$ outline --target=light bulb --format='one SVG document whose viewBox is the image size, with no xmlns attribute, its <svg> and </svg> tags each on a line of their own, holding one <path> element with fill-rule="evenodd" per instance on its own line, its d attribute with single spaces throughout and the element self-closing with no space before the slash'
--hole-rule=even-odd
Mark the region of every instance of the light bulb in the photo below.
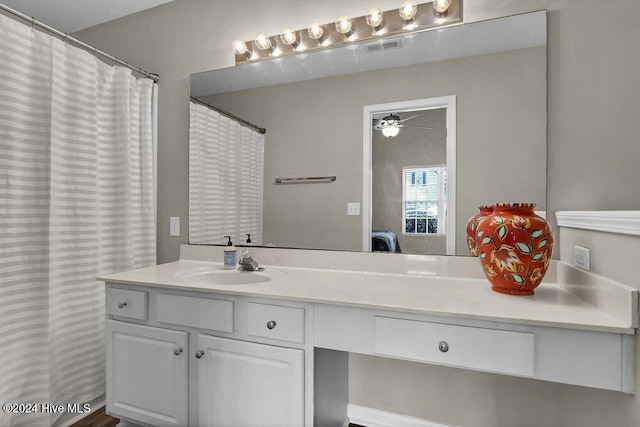
<svg viewBox="0 0 640 427">
<path fill-rule="evenodd" d="M 399 134 L 400 128 L 394 125 L 390 126 L 389 126 L 382 129 L 382 133 L 384 136 L 389 138 L 397 136 Z"/>
<path fill-rule="evenodd" d="M 378 8 L 372 8 L 366 16 L 366 23 L 376 31 L 382 27 L 383 19 L 383 12 Z"/>
<path fill-rule="evenodd" d="M 451 0 L 436 0 L 433 2 L 433 6 L 436 12 L 441 13 L 445 13 L 449 8 L 451 4 Z"/>
<path fill-rule="evenodd" d="M 324 35 L 324 31 L 323 27 L 320 23 L 314 22 L 308 28 L 308 33 L 309 37 L 313 39 L 318 41 L 322 39 Z"/>
<path fill-rule="evenodd" d="M 411 21 L 414 19 L 417 12 L 417 6 L 415 2 L 411 0 L 408 0 L 403 3 L 399 10 L 399 14 L 402 19 L 406 22 Z"/>
<path fill-rule="evenodd" d="M 285 28 L 280 35 L 280 37 L 283 43 L 287 45 L 297 45 L 297 36 L 296 32 L 295 32 L 289 28 Z"/>
<path fill-rule="evenodd" d="M 346 16 L 341 16 L 335 24 L 336 30 L 340 33 L 345 35 L 349 35 L 354 32 L 353 31 L 353 21 L 349 18 Z"/>
<path fill-rule="evenodd" d="M 259 49 L 267 51 L 271 49 L 272 47 L 272 43 L 270 39 L 264 34 L 261 33 L 256 37 L 255 42 L 256 45 Z"/>
<path fill-rule="evenodd" d="M 235 40 L 231 43 L 235 53 L 239 55 L 244 55 L 248 53 L 248 49 L 246 43 L 240 40 Z"/>
</svg>

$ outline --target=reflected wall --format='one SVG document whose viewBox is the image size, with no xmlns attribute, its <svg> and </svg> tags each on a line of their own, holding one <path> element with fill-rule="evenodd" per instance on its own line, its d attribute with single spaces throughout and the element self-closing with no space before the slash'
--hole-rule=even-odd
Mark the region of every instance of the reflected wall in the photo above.
<svg viewBox="0 0 640 427">
<path fill-rule="evenodd" d="M 207 101 L 267 129 L 265 147 L 264 242 L 287 247 L 347 250 L 361 250 L 362 242 L 361 216 L 347 216 L 347 202 L 362 202 L 362 119 L 364 105 L 452 95 L 457 96 L 457 177 L 456 254 L 467 255 L 464 228 L 467 219 L 475 213 L 477 205 L 501 201 L 533 201 L 544 211 L 546 205 L 546 47 L 536 47 L 367 72 L 235 92 L 202 98 Z M 337 180 L 331 184 L 274 185 L 274 177 L 337 175 Z"/>
</svg>

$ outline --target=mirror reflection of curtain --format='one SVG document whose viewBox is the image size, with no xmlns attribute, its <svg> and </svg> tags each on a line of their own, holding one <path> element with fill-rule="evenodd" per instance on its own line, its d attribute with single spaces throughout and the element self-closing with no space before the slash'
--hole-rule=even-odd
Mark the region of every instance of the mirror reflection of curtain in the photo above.
<svg viewBox="0 0 640 427">
<path fill-rule="evenodd" d="M 246 243 L 246 234 L 250 234 L 252 243 L 262 245 L 262 215 L 264 136 L 205 106 L 191 102 L 190 109 L 189 198 L 189 243 L 194 244 L 226 243 L 224 236 L 232 236 L 232 241 L 237 244 Z"/>
<path fill-rule="evenodd" d="M 129 69 L 104 63 L 91 54 L 16 20 L 0 15 L 0 178 L 0 402 L 5 403 L 49 403 L 60 405 L 89 402 L 105 393 L 105 285 L 95 277 L 155 264 L 156 256 L 153 179 L 153 97 L 153 80 L 134 77 Z M 51 426 L 62 413 L 14 413 L 0 411 L 0 426 Z"/>
</svg>

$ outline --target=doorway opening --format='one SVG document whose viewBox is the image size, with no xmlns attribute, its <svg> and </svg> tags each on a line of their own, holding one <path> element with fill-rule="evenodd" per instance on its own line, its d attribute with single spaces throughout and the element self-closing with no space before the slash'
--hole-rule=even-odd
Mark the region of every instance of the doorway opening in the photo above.
<svg viewBox="0 0 640 427">
<path fill-rule="evenodd" d="M 406 248 L 402 253 L 421 253 L 411 248 L 417 237 L 431 236 L 431 242 L 443 249 L 432 253 L 455 255 L 456 169 L 456 96 L 447 96 L 364 106 L 363 123 L 363 174 L 362 245 L 364 251 L 380 250 L 380 246 L 389 245 L 388 252 L 400 252 L 400 241 L 404 240 Z M 424 157 L 426 147 L 419 147 L 420 141 L 410 143 L 417 147 L 415 156 L 409 151 L 396 150 L 392 144 L 402 141 L 401 135 L 406 135 L 405 140 L 411 140 L 410 133 L 424 135 L 439 131 L 444 142 L 439 149 L 443 153 L 430 153 Z M 381 164 L 388 170 L 396 171 L 393 185 L 388 186 L 386 194 L 378 191 L 381 185 L 377 184 L 374 192 L 374 170 L 380 170 Z M 382 151 L 398 154 L 394 160 L 379 157 L 381 150 L 374 151 L 374 138 L 387 145 Z M 395 218 L 391 227 L 387 221 L 380 230 L 382 217 Z M 427 117 L 441 117 L 441 123 L 429 124 Z M 388 209 L 379 202 L 390 198 L 393 206 Z M 393 197 L 388 197 L 389 188 L 399 187 L 393 192 Z M 376 175 L 375 179 L 379 184 L 380 176 Z"/>
</svg>

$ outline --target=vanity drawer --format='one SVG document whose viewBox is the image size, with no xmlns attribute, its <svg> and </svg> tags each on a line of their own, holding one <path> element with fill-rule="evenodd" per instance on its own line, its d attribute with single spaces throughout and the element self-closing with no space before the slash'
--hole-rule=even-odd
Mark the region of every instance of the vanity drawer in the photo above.
<svg viewBox="0 0 640 427">
<path fill-rule="evenodd" d="M 293 342 L 300 343 L 304 343 L 304 308 L 298 308 L 270 305 L 258 303 L 248 303 L 248 327 L 247 332 L 251 335 Z"/>
<path fill-rule="evenodd" d="M 147 320 L 147 293 L 142 291 L 135 291 L 106 287 L 106 313 L 109 315 L 131 318 L 141 320 Z"/>
<path fill-rule="evenodd" d="M 534 334 L 526 333 L 441 324 L 409 320 L 375 316 L 375 337 L 374 350 L 375 354 L 431 363 L 520 376 L 532 377 L 534 373 Z"/>
<path fill-rule="evenodd" d="M 179 296 L 178 295 L 157 294 L 156 315 L 156 320 L 160 322 L 193 327 L 224 332 L 233 332 L 233 301 Z"/>
</svg>

